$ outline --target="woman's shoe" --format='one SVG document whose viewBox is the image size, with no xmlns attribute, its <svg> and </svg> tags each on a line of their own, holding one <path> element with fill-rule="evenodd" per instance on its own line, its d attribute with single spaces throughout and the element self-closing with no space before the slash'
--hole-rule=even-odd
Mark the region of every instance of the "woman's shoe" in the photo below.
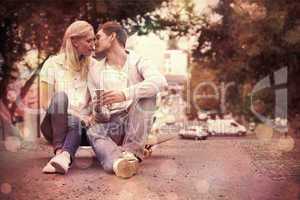
<svg viewBox="0 0 300 200">
<path fill-rule="evenodd" d="M 71 163 L 71 158 L 70 154 L 66 151 L 63 151 L 63 152 L 54 156 L 50 161 L 51 165 L 55 168 L 56 172 L 61 174 L 65 174 L 67 173 Z"/>
<path fill-rule="evenodd" d="M 52 166 L 50 162 L 52 161 L 50 160 L 42 170 L 43 173 L 50 174 L 56 173 L 56 169 Z"/>
</svg>

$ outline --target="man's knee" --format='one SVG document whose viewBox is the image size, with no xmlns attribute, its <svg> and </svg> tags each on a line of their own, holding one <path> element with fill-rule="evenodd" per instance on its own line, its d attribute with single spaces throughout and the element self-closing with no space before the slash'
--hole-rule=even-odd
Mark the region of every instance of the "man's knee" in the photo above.
<svg viewBox="0 0 300 200">
<path fill-rule="evenodd" d="M 138 100 L 134 106 L 132 106 L 131 111 L 136 113 L 136 112 L 145 114 L 146 115 L 152 115 L 156 110 L 157 109 L 156 104 L 156 96 L 153 97 L 143 98 L 142 98 Z"/>
<path fill-rule="evenodd" d="M 153 121 L 153 116 L 157 108 L 156 105 L 156 97 L 151 97 L 149 98 L 145 98 L 138 100 L 136 106 L 133 106 L 129 116 L 129 126 L 140 126 L 144 127 L 144 126 L 148 127 L 152 125 Z"/>
</svg>

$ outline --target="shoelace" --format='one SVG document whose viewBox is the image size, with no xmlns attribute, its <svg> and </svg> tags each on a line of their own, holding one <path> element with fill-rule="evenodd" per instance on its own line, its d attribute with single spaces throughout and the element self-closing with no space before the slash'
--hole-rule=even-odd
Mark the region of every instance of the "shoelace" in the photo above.
<svg viewBox="0 0 300 200">
<path fill-rule="evenodd" d="M 124 159 L 131 161 L 137 161 L 138 160 L 134 154 L 133 153 L 124 151 L 123 153 L 122 151 L 122 155 Z"/>
</svg>

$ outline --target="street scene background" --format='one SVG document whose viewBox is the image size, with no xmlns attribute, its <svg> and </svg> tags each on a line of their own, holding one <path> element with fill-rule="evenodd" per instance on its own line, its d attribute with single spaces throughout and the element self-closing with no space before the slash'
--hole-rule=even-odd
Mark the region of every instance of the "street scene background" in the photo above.
<svg viewBox="0 0 300 200">
<path fill-rule="evenodd" d="M 0 199 L 186 199 L 300 199 L 300 128 L 299 87 L 300 23 L 299 19 L 300 3 L 296 0 L 167 0 L 131 0 L 127 1 L 115 0 L 48 0 L 44 1 L 30 0 L 5 0 L 0 2 L 0 161 Z M 45 58 L 58 52 L 66 26 L 78 19 L 86 20 L 96 28 L 102 23 L 109 20 L 116 20 L 124 26 L 129 36 L 127 47 L 151 61 L 167 79 L 169 86 L 158 95 L 155 120 L 151 134 L 175 134 L 173 140 L 154 146 L 151 156 L 143 162 L 138 175 L 128 180 L 122 180 L 105 173 L 95 159 L 91 148 L 83 147 L 79 149 L 76 160 L 67 176 L 42 174 L 41 170 L 43 166 L 52 155 L 52 150 L 40 133 L 39 69 Z"/>
</svg>

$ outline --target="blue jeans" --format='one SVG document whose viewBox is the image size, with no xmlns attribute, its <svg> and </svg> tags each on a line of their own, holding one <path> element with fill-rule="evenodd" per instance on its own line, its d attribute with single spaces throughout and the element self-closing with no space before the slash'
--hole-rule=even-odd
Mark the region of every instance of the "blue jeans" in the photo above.
<svg viewBox="0 0 300 200">
<path fill-rule="evenodd" d="M 70 153 L 72 160 L 75 156 L 75 154 L 80 145 L 81 141 L 81 136 L 83 127 L 82 127 L 80 119 L 72 115 L 68 114 L 68 99 L 67 95 L 63 92 L 55 93 L 51 100 L 49 107 L 46 112 L 45 118 L 41 124 L 41 130 L 44 136 L 49 143 L 53 145 L 54 153 L 59 149 L 61 149 Z"/>
<path fill-rule="evenodd" d="M 129 111 L 125 111 L 118 114 L 112 115 L 110 121 L 106 123 L 99 123 L 93 126 L 88 129 L 87 133 L 89 140 L 98 160 L 106 172 L 111 173 L 113 172 L 113 162 L 117 159 L 121 157 L 123 151 L 128 151 L 134 153 L 141 161 L 143 157 L 143 150 L 145 145 L 145 141 L 151 128 L 152 124 L 152 116 L 155 110 L 156 104 L 156 97 L 148 98 L 141 99 L 137 101 L 131 105 Z"/>
</svg>

